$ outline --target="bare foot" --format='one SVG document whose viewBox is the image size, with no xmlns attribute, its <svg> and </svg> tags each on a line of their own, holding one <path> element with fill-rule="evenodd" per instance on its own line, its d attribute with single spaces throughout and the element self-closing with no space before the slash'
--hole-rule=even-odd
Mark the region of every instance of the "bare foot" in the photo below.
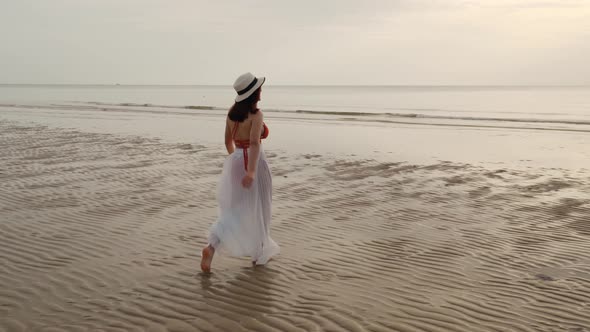
<svg viewBox="0 0 590 332">
<path fill-rule="evenodd" d="M 202 251 L 202 253 L 201 268 L 203 272 L 208 273 L 210 272 L 211 263 L 213 258 L 214 252 L 215 251 L 213 247 L 209 246 L 206 246 Z"/>
</svg>

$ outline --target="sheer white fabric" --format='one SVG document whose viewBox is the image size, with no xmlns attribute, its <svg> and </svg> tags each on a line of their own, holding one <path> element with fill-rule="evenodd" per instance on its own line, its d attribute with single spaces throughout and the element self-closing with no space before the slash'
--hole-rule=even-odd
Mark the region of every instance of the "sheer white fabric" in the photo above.
<svg viewBox="0 0 590 332">
<path fill-rule="evenodd" d="M 276 242 L 271 239 L 270 232 L 272 193 L 272 183 L 271 174 L 261 145 L 260 154 L 255 178 L 251 188 L 244 188 L 241 183 L 243 178 L 246 174 L 244 163 L 243 149 L 237 148 L 225 161 L 218 189 L 219 214 L 217 222 L 210 228 L 209 243 L 218 251 L 239 257 L 249 256 L 258 265 L 266 264 L 271 257 L 279 253 L 280 249 Z"/>
</svg>

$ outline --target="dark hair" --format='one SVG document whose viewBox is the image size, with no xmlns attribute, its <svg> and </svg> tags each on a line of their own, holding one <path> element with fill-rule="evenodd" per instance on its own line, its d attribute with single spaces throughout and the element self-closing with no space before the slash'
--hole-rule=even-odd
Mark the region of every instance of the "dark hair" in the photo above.
<svg viewBox="0 0 590 332">
<path fill-rule="evenodd" d="M 233 121 L 242 122 L 247 119 L 249 114 L 255 114 L 260 110 L 255 106 L 258 100 L 260 95 L 260 87 L 254 93 L 244 100 L 239 102 L 235 102 L 233 106 L 230 109 L 228 115 L 229 119 Z"/>
</svg>

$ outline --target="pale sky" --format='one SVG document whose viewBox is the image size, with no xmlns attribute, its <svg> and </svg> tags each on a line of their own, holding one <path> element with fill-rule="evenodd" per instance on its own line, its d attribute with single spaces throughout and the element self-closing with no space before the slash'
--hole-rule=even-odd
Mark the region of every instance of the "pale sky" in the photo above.
<svg viewBox="0 0 590 332">
<path fill-rule="evenodd" d="M 236 77 L 246 71 L 267 77 L 269 84 L 420 85 L 452 84 L 569 85 L 590 84 L 590 0 L 254 0 L 0 0 L 0 83 L 129 84 L 200 84 L 231 85 Z"/>
</svg>

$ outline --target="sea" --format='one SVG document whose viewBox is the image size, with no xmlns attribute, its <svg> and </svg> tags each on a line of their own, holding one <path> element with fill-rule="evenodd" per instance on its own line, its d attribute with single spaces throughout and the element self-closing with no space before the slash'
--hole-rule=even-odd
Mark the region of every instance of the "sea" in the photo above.
<svg viewBox="0 0 590 332">
<path fill-rule="evenodd" d="M 447 125 L 499 126 L 519 126 L 543 129 L 578 130 L 590 130 L 590 86 L 264 86 L 260 107 L 268 114 L 314 119 L 314 115 L 322 115 L 317 119 L 369 121 L 442 124 Z M 63 109 L 73 108 L 90 111 L 115 112 L 125 109 L 139 112 L 200 113 L 204 111 L 214 113 L 225 112 L 232 104 L 235 93 L 231 86 L 88 85 L 0 85 L 0 107 Z"/>
<path fill-rule="evenodd" d="M 270 148 L 307 153 L 331 151 L 347 154 L 369 151 L 379 157 L 387 153 L 392 154 L 394 160 L 422 160 L 425 155 L 430 160 L 447 160 L 467 162 L 518 162 L 536 160 L 541 165 L 559 164 L 573 169 L 579 165 L 590 167 L 590 86 L 286 86 L 264 85 L 259 106 L 271 128 Z M 171 141 L 223 145 L 224 116 L 233 103 L 235 92 L 231 86 L 101 85 L 5 85 L 0 85 L 0 120 L 25 124 L 42 125 L 125 135 L 151 136 Z"/>
</svg>

